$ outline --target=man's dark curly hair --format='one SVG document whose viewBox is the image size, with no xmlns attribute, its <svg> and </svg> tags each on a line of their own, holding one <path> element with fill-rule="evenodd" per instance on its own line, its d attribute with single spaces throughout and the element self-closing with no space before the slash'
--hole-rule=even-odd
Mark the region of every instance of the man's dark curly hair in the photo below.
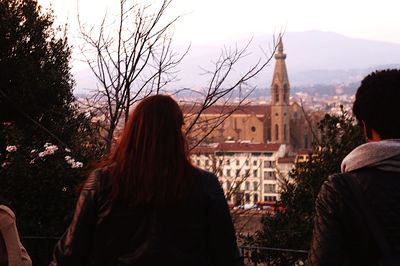
<svg viewBox="0 0 400 266">
<path fill-rule="evenodd" d="M 366 125 L 367 129 L 373 129 L 380 135 L 381 139 L 400 139 L 400 69 L 389 69 L 391 70 L 376 71 L 365 77 L 362 81 L 360 86 L 357 91 L 355 101 L 353 107 L 353 112 L 359 122 L 362 122 Z"/>
</svg>

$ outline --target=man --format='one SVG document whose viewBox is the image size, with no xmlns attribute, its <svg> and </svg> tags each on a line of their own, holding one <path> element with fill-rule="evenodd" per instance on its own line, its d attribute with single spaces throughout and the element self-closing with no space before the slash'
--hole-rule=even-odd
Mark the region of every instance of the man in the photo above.
<svg viewBox="0 0 400 266">
<path fill-rule="evenodd" d="M 400 251 L 400 70 L 386 70 L 372 73 L 363 80 L 356 94 L 356 98 L 353 107 L 353 112 L 364 131 L 366 143 L 353 150 L 342 162 L 342 173 L 331 176 L 322 186 L 316 202 L 316 209 L 313 235 L 309 257 L 309 265 L 376 265 L 389 258 L 395 260 Z"/>
</svg>

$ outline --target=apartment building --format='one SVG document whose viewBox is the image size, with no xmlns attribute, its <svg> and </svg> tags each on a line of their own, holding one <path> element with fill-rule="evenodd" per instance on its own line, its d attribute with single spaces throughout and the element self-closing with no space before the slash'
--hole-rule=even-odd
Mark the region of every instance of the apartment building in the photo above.
<svg viewBox="0 0 400 266">
<path fill-rule="evenodd" d="M 224 142 L 195 148 L 191 155 L 192 162 L 198 167 L 215 173 L 219 180 L 226 196 L 228 203 L 233 206 L 250 206 L 262 202 L 272 202 L 279 200 L 282 181 L 287 177 L 290 167 L 294 167 L 294 163 L 290 164 L 290 160 L 284 160 L 286 152 L 286 144 L 273 144 L 238 142 Z M 285 165 L 279 165 L 279 160 Z"/>
</svg>

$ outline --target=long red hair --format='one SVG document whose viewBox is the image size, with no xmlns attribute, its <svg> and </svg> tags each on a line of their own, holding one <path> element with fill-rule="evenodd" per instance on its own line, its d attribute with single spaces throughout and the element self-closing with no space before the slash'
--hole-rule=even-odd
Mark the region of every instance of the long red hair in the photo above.
<svg viewBox="0 0 400 266">
<path fill-rule="evenodd" d="M 190 189 L 193 178 L 194 168 L 189 161 L 188 156 L 186 141 L 181 129 L 183 124 L 183 115 L 179 106 L 170 96 L 162 95 L 148 96 L 139 103 L 131 114 L 119 141 L 109 158 L 104 164 L 109 165 L 112 187 L 111 198 L 121 200 L 131 205 L 155 204 L 156 205 L 173 203 L 183 199 Z"/>
</svg>

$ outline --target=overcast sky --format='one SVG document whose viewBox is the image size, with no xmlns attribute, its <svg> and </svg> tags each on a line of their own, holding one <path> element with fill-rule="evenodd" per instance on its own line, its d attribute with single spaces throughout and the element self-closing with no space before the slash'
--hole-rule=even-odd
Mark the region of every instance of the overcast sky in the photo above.
<svg viewBox="0 0 400 266">
<path fill-rule="evenodd" d="M 338 0 L 334 1 L 314 0 L 209 0 L 174 0 L 168 14 L 172 16 L 183 15 L 182 19 L 176 24 L 174 39 L 176 44 L 211 44 L 233 38 L 237 36 L 248 37 L 255 35 L 277 33 L 284 27 L 287 32 L 298 31 L 316 30 L 337 32 L 351 37 L 400 43 L 400 0 Z M 75 33 L 77 4 L 77 0 L 38 0 L 45 8 L 52 4 L 59 23 L 69 22 L 71 34 Z M 90 23 L 99 23 L 107 7 L 111 10 L 118 4 L 118 0 L 79 0 L 79 5 L 82 18 Z M 157 0 L 145 0 L 146 4 Z"/>
</svg>

